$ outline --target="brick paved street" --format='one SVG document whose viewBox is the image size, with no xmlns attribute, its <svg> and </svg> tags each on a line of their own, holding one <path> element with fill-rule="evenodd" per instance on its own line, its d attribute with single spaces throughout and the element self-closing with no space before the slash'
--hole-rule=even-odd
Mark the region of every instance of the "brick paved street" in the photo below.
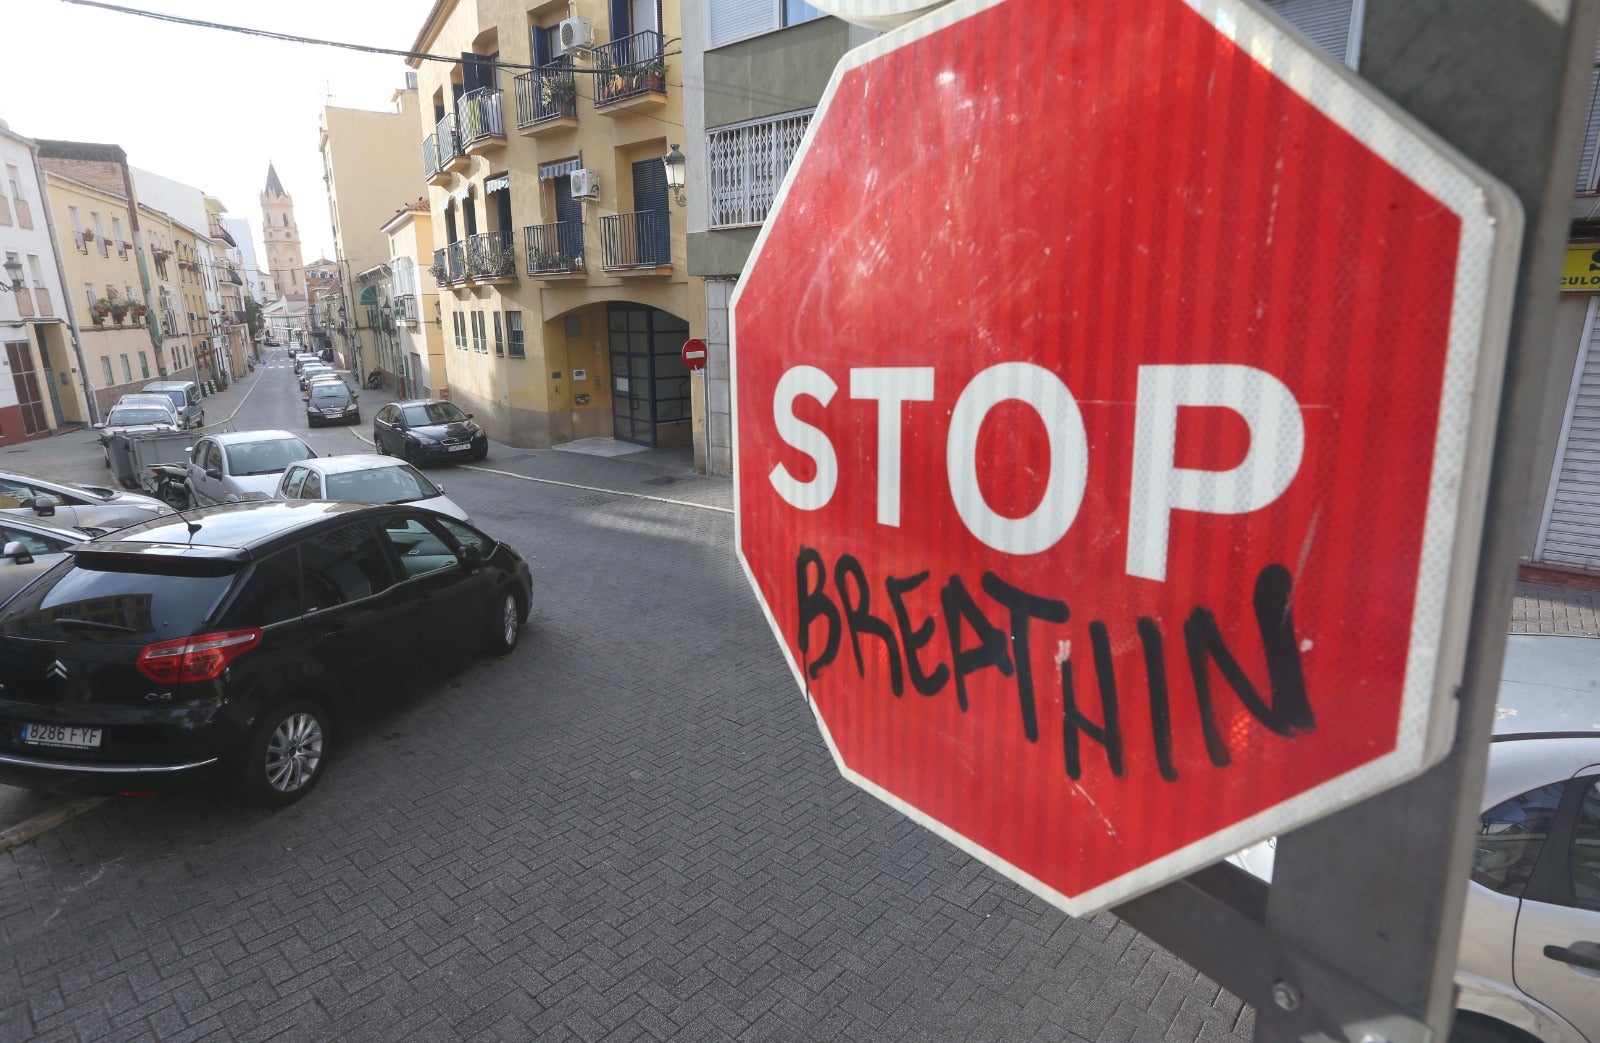
<svg viewBox="0 0 1600 1043">
<path fill-rule="evenodd" d="M 347 734 L 320 788 L 280 813 L 242 809 L 211 793 L 109 801 L 0 856 L 0 1040 L 134 1039 L 959 1040 L 1212 1041 L 1249 1038 L 1253 1016 L 1237 1000 L 1109 915 L 1074 922 L 841 780 L 731 554 L 727 482 L 701 478 L 659 453 L 605 460 L 498 449 L 486 467 L 436 473 L 479 524 L 521 549 L 535 572 L 536 606 L 518 652 L 396 697 Z M 267 371 L 240 421 L 303 429 L 283 370 Z M 361 448 L 346 430 L 316 431 L 318 447 Z"/>
<path fill-rule="evenodd" d="M 1600 637 L 1600 591 L 1526 582 L 1518 582 L 1511 623 L 1511 633 L 1547 634 Z"/>
</svg>

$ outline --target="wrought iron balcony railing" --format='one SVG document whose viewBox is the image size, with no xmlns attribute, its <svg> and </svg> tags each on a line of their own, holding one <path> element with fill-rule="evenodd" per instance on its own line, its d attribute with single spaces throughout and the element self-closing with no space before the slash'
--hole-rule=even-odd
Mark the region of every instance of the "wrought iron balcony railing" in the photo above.
<svg viewBox="0 0 1600 1043">
<path fill-rule="evenodd" d="M 408 321 L 418 318 L 416 298 L 410 294 L 401 294 L 393 297 L 393 316 L 396 321 Z"/>
<path fill-rule="evenodd" d="M 517 276 L 514 248 L 514 233 L 509 230 L 477 233 L 468 238 L 466 251 L 467 279 L 491 279 Z"/>
<path fill-rule="evenodd" d="M 652 92 L 665 94 L 665 64 L 662 33 L 656 31 L 645 31 L 594 48 L 594 89 L 595 105 L 601 106 L 630 97 Z"/>
<path fill-rule="evenodd" d="M 441 169 L 462 152 L 453 114 L 447 113 L 437 122 L 435 134 L 438 164 Z"/>
<path fill-rule="evenodd" d="M 503 92 L 496 88 L 480 88 L 464 95 L 457 103 L 457 120 L 458 148 L 465 148 L 485 139 L 505 137 L 505 125 L 503 111 Z"/>
<path fill-rule="evenodd" d="M 431 133 L 422 140 L 422 151 L 425 175 L 425 180 L 430 179 L 437 175 L 442 164 L 438 149 L 438 142 L 436 134 Z"/>
<path fill-rule="evenodd" d="M 467 278 L 466 241 L 457 241 L 449 244 L 446 253 L 447 281 L 453 283 L 462 282 Z"/>
<path fill-rule="evenodd" d="M 563 60 L 515 77 L 514 85 L 517 102 L 519 130 L 545 121 L 562 117 L 577 118 L 576 100 L 577 94 L 576 77 L 569 62 Z"/>
<path fill-rule="evenodd" d="M 669 213 L 663 210 L 651 210 L 601 216 L 603 267 L 607 270 L 655 267 L 671 264 Z"/>
<path fill-rule="evenodd" d="M 524 240 L 528 275 L 550 275 L 569 274 L 584 271 L 586 267 L 584 255 L 583 226 L 579 221 L 560 221 L 525 227 Z"/>
</svg>

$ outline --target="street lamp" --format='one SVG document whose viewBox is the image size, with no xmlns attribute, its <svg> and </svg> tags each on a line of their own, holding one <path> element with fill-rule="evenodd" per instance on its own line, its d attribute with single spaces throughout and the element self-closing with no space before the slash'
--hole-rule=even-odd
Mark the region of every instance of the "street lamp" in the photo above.
<svg viewBox="0 0 1600 1043">
<path fill-rule="evenodd" d="M 14 293 L 20 292 L 23 287 L 23 281 L 21 277 L 23 269 L 22 263 L 12 256 L 3 266 L 7 276 L 6 282 L 0 285 L 0 289 L 4 289 Z"/>
<path fill-rule="evenodd" d="M 672 189 L 675 200 L 679 206 L 686 206 L 686 199 L 683 191 L 686 178 L 686 158 L 677 144 L 671 144 L 668 152 L 663 158 L 668 187 Z"/>
</svg>

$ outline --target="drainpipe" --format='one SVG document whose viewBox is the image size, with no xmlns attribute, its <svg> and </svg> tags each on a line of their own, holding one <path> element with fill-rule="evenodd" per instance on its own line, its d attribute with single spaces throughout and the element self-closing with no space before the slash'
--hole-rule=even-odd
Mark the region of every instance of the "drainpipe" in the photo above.
<svg viewBox="0 0 1600 1043">
<path fill-rule="evenodd" d="M 61 290 L 73 352 L 77 365 L 82 389 L 92 425 L 102 422 L 98 405 L 92 385 L 81 342 L 81 334 L 75 315 L 71 293 L 65 284 L 65 267 L 57 238 L 47 190 L 39 161 L 40 157 L 37 145 L 32 139 L 27 139 L 34 170 L 40 205 L 44 218 L 58 277 L 61 282 Z"/>
</svg>

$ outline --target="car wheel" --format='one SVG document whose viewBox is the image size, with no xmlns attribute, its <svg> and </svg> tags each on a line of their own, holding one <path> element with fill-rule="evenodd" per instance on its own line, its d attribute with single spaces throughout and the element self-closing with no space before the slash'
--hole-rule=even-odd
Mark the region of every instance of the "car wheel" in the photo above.
<svg viewBox="0 0 1600 1043">
<path fill-rule="evenodd" d="M 490 641 L 490 651 L 497 656 L 505 656 L 515 649 L 519 639 L 523 616 L 522 608 L 515 594 L 508 590 L 501 594 Z"/>
<path fill-rule="evenodd" d="M 177 482 L 168 482 L 160 487 L 161 499 L 170 506 L 180 510 L 190 508 L 192 501 L 192 497 L 190 492 L 184 484 Z"/>
<path fill-rule="evenodd" d="M 381 439 L 378 430 L 374 427 L 373 434 L 373 441 L 375 452 L 379 455 L 389 456 L 387 449 Z"/>
<path fill-rule="evenodd" d="M 483 449 L 482 449 L 474 455 L 474 459 L 478 461 L 483 461 L 487 459 L 489 454 L 487 446 L 486 444 Z"/>
<path fill-rule="evenodd" d="M 251 803 L 278 806 L 290 804 L 302 797 L 313 788 L 323 773 L 330 747 L 327 717 L 322 708 L 308 700 L 298 699 L 281 704 L 262 716 L 245 740 L 235 766 L 237 790 L 241 798 Z"/>
<path fill-rule="evenodd" d="M 357 412 L 352 420 L 350 421 L 352 425 L 359 425 L 361 422 L 361 418 L 359 412 Z"/>
</svg>

